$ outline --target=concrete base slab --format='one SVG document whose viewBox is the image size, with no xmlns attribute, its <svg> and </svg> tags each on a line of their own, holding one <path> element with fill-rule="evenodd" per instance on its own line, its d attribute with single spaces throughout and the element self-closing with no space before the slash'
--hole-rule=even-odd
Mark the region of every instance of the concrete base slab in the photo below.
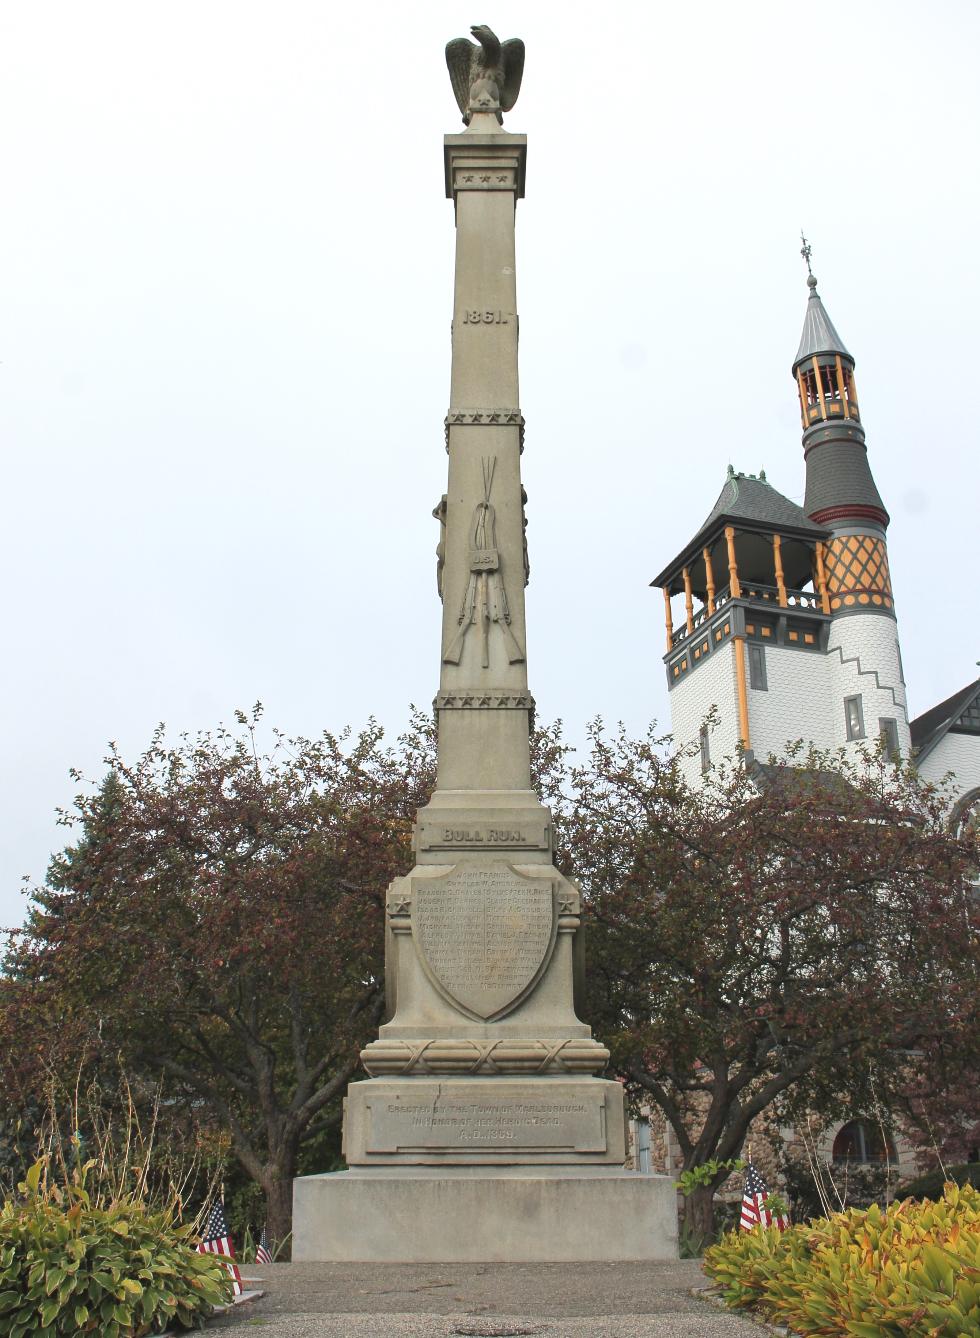
<svg viewBox="0 0 980 1338">
<path fill-rule="evenodd" d="M 676 1260 L 677 1256 L 676 1193 L 672 1179 L 613 1168 L 468 1167 L 356 1169 L 294 1180 L 293 1261 L 440 1262 L 544 1262 Z"/>
</svg>

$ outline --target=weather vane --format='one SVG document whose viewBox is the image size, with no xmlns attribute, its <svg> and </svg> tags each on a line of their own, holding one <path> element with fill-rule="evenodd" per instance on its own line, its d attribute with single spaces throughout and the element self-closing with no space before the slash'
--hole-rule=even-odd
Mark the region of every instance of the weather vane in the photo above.
<svg viewBox="0 0 980 1338">
<path fill-rule="evenodd" d="M 803 244 L 800 253 L 806 263 L 808 271 L 808 275 L 812 276 L 811 260 L 812 248 L 801 229 L 800 235 Z"/>
</svg>

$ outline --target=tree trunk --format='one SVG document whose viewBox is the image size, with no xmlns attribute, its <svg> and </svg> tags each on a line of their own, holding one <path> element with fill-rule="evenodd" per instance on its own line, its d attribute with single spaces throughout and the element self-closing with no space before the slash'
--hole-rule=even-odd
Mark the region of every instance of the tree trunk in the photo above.
<svg viewBox="0 0 980 1338">
<path fill-rule="evenodd" d="M 274 1166 L 263 1180 L 266 1203 L 266 1230 L 271 1250 L 277 1261 L 289 1260 L 291 1253 L 291 1243 L 289 1239 L 292 1229 L 292 1189 L 296 1158 L 292 1158 L 288 1166 Z"/>
<path fill-rule="evenodd" d="M 690 1248 L 699 1253 L 713 1241 L 715 1228 L 714 1211 L 714 1196 L 715 1190 L 713 1186 L 696 1186 L 690 1194 L 685 1197 L 684 1202 L 681 1229 L 683 1237 Z"/>
</svg>

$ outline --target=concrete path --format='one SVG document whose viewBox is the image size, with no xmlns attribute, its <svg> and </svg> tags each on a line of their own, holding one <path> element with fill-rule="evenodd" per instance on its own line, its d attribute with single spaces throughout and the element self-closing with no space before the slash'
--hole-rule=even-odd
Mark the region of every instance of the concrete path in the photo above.
<svg viewBox="0 0 980 1338">
<path fill-rule="evenodd" d="M 515 1338 L 526 1335 L 559 1338 L 759 1338 L 763 1330 L 749 1319 L 725 1313 L 689 1293 L 705 1281 L 697 1260 L 663 1264 L 512 1264 L 458 1265 L 280 1264 L 245 1271 L 261 1279 L 267 1295 L 208 1324 L 208 1330 L 238 1329 L 275 1338 Z"/>
</svg>

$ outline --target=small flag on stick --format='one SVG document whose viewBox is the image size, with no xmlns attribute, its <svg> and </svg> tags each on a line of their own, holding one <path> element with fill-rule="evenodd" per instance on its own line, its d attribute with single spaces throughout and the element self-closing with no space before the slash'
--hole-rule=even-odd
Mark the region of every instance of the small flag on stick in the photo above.
<svg viewBox="0 0 980 1338">
<path fill-rule="evenodd" d="M 201 1242 L 198 1247 L 198 1252 L 211 1253 L 222 1256 L 227 1260 L 225 1266 L 232 1278 L 235 1296 L 241 1295 L 243 1291 L 242 1277 L 235 1261 L 234 1251 L 224 1211 L 223 1200 L 219 1197 L 215 1201 L 203 1227 Z"/>
<path fill-rule="evenodd" d="M 781 1215 L 771 1213 L 767 1207 L 768 1189 L 764 1179 L 750 1160 L 746 1170 L 744 1191 L 741 1210 L 740 1225 L 744 1230 L 751 1230 L 758 1226 L 768 1227 L 774 1225 L 780 1230 L 784 1230 L 788 1223 Z"/>
<path fill-rule="evenodd" d="M 256 1264 L 271 1264 L 273 1261 L 271 1253 L 269 1249 L 266 1231 L 266 1227 L 263 1227 L 258 1245 L 257 1244 L 255 1259 Z"/>
</svg>

